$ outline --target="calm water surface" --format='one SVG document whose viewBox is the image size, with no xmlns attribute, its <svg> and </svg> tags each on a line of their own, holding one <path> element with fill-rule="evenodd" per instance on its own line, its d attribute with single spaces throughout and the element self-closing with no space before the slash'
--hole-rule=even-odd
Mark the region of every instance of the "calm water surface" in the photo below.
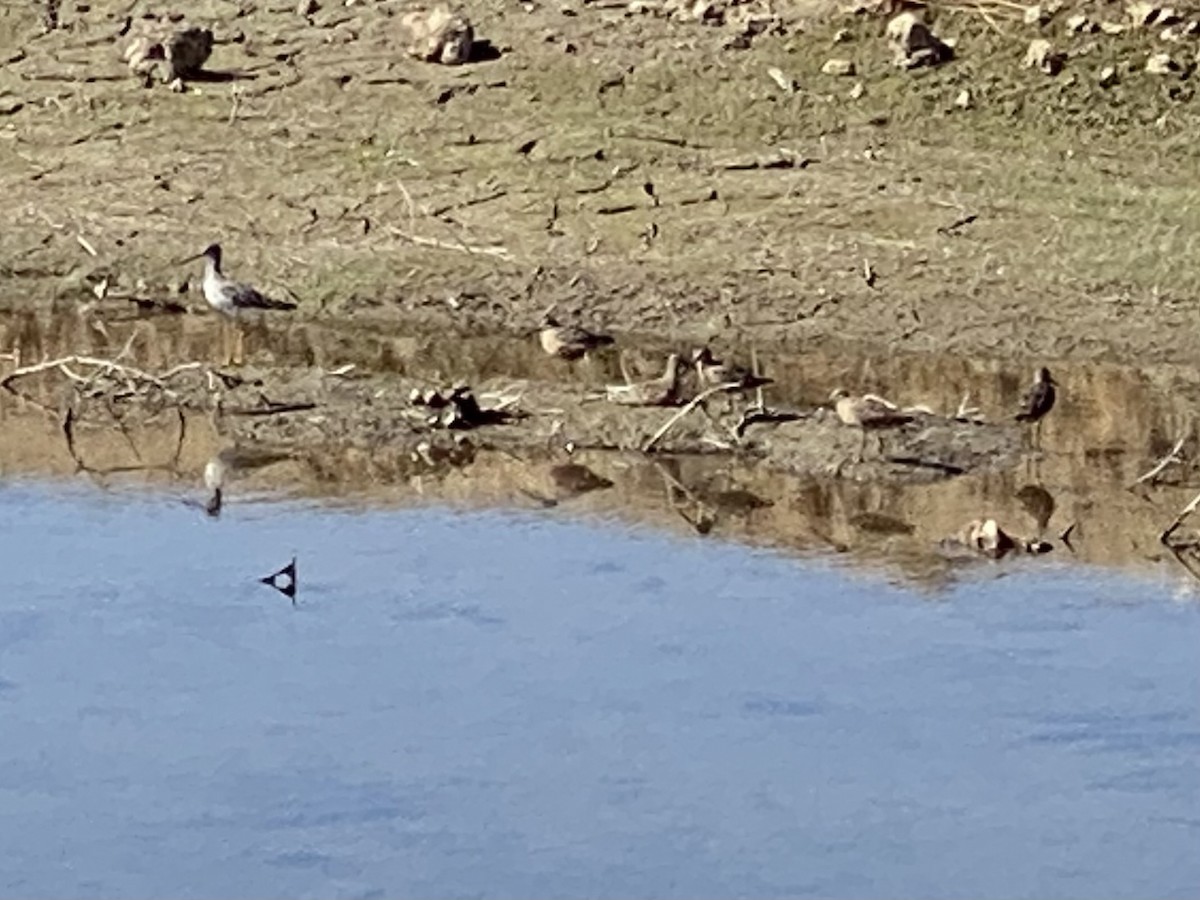
<svg viewBox="0 0 1200 900">
<path fill-rule="evenodd" d="M 429 510 L 364 512 L 268 503 L 233 506 L 216 522 L 170 498 L 17 485 L 0 488 L 0 894 L 27 897 L 669 897 L 780 896 L 1195 897 L 1200 890 L 1200 604 L 1172 597 L 1176 586 L 1041 560 L 985 567 L 935 600 L 829 563 L 555 517 Z M 295 554 L 300 558 L 300 606 L 255 581 Z"/>
</svg>

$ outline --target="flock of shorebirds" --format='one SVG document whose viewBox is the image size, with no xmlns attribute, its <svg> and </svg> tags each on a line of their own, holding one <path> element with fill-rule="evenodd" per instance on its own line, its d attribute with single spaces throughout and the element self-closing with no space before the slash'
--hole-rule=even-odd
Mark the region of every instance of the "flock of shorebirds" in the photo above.
<svg viewBox="0 0 1200 900">
<path fill-rule="evenodd" d="M 207 303 L 228 322 L 236 323 L 241 313 L 256 310 L 295 310 L 296 303 L 269 298 L 251 285 L 228 278 L 222 270 L 222 247 L 214 243 L 200 253 L 179 262 L 205 260 L 202 290 Z M 830 394 L 830 403 L 842 423 L 862 429 L 865 440 L 866 431 L 901 426 L 914 420 L 914 410 L 903 409 L 874 393 L 856 396 L 839 387 Z M 592 352 L 615 343 L 614 337 L 576 325 L 560 323 L 548 310 L 539 321 L 539 342 L 544 353 L 573 363 Z M 679 353 L 670 353 L 663 375 L 647 380 L 606 386 L 603 396 L 611 402 L 633 406 L 664 406 L 678 403 L 681 360 Z M 694 350 L 691 361 L 703 390 L 745 392 L 771 384 L 772 380 L 748 368 L 719 360 L 707 346 Z M 1015 421 L 1035 423 L 1040 433 L 1040 421 L 1055 405 L 1057 384 L 1046 367 L 1040 367 L 1015 416 Z M 225 334 L 226 363 L 242 361 L 243 333 L 236 328 L 232 351 Z"/>
</svg>

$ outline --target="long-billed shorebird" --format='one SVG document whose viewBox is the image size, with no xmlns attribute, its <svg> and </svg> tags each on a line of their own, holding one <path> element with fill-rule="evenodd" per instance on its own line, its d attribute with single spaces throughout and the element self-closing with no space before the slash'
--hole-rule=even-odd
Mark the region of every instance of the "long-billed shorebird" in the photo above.
<svg viewBox="0 0 1200 900">
<path fill-rule="evenodd" d="M 846 389 L 838 388 L 831 393 L 830 398 L 839 420 L 844 424 L 860 428 L 862 432 L 862 441 L 859 448 L 857 461 L 862 462 L 866 444 L 868 430 L 877 432 L 886 428 L 899 427 L 912 421 L 914 416 L 881 397 L 871 394 L 854 397 Z M 880 437 L 880 449 L 882 453 L 882 441 Z"/>
<path fill-rule="evenodd" d="M 250 310 L 293 310 L 297 305 L 290 301 L 277 300 L 266 296 L 249 284 L 235 281 L 222 273 L 222 247 L 214 243 L 195 256 L 182 260 L 181 264 L 203 258 L 205 262 L 202 290 L 207 303 L 227 320 L 237 324 L 241 313 Z M 244 335 L 238 326 L 233 353 L 225 352 L 224 364 L 241 363 Z M 223 331 L 223 350 L 229 351 L 228 342 Z"/>
<path fill-rule="evenodd" d="M 1049 413 L 1055 404 L 1057 395 L 1056 388 L 1057 384 L 1046 367 L 1040 367 L 1036 373 L 1034 382 L 1022 397 L 1020 409 L 1014 417 L 1017 422 L 1031 422 L 1035 424 L 1035 446 L 1040 446 L 1042 418 Z"/>
</svg>

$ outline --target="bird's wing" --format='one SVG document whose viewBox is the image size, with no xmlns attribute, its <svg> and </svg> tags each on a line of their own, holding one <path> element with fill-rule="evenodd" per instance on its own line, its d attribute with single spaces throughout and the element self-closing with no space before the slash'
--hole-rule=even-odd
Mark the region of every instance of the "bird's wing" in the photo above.
<svg viewBox="0 0 1200 900">
<path fill-rule="evenodd" d="M 860 409 L 860 417 L 864 425 L 878 425 L 883 426 L 904 424 L 912 420 L 911 415 L 901 411 L 889 401 L 873 395 L 865 395 L 862 399 L 862 405 Z"/>
<path fill-rule="evenodd" d="M 289 301 L 282 301 L 267 297 L 250 285 L 242 283 L 232 283 L 227 288 L 234 307 L 240 309 L 255 309 L 286 310 L 295 308 L 296 304 Z"/>
<path fill-rule="evenodd" d="M 613 339 L 607 335 L 591 331 L 581 326 L 570 325 L 560 327 L 560 338 L 566 343 L 588 346 L 597 346 L 612 343 Z"/>
</svg>

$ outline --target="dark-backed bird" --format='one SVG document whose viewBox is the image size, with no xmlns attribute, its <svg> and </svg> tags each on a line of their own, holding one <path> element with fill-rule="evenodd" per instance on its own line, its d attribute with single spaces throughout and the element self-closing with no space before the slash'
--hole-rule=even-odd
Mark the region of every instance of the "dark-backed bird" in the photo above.
<svg viewBox="0 0 1200 900">
<path fill-rule="evenodd" d="M 1046 367 L 1042 367 L 1037 370 L 1034 382 L 1022 397 L 1020 410 L 1015 416 L 1015 421 L 1022 421 L 1037 422 L 1052 410 L 1056 400 L 1056 388 L 1057 384 Z"/>
<path fill-rule="evenodd" d="M 547 314 L 542 317 L 539 338 L 542 349 L 549 355 L 570 361 L 578 360 L 591 350 L 614 343 L 614 338 L 610 335 L 594 332 L 579 326 L 562 324 L 553 315 Z"/>
<path fill-rule="evenodd" d="M 225 276 L 222 270 L 222 250 L 221 245 L 213 243 L 200 253 L 181 262 L 188 262 L 203 258 L 206 262 L 202 285 L 203 295 L 210 306 L 229 320 L 236 321 L 241 313 L 248 310 L 273 311 L 295 310 L 296 306 L 293 302 L 274 299 L 266 296 L 249 284 L 235 281 Z M 235 355 L 240 358 L 243 336 L 238 329 Z M 232 361 L 227 353 L 226 362 Z"/>
<path fill-rule="evenodd" d="M 831 393 L 830 398 L 839 419 L 843 424 L 860 428 L 862 432 L 862 441 L 858 453 L 857 461 L 862 462 L 866 444 L 867 430 L 877 431 L 887 428 L 898 427 L 913 421 L 914 416 L 881 397 L 871 394 L 854 397 L 846 389 L 838 388 Z M 880 438 L 880 450 L 882 453 L 882 442 Z"/>
</svg>

